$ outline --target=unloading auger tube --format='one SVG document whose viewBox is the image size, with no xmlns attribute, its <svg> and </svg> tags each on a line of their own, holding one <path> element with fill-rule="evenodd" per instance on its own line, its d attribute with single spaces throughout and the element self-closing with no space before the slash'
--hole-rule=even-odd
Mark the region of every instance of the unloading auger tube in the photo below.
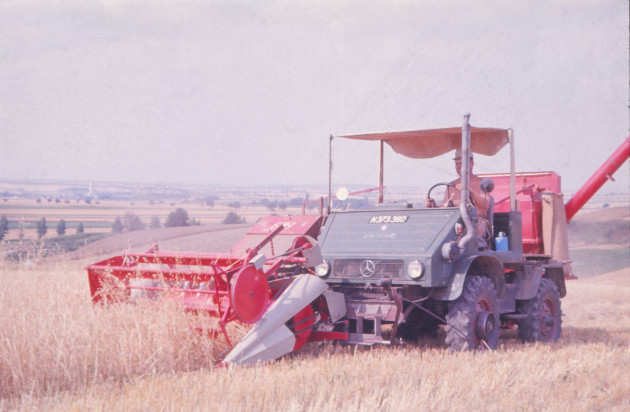
<svg viewBox="0 0 630 412">
<path fill-rule="evenodd" d="M 613 153 L 571 198 L 565 206 L 566 219 L 568 223 L 575 215 L 607 181 L 614 181 L 613 175 L 626 161 L 630 156 L 630 136 L 627 136 L 622 143 Z"/>
</svg>

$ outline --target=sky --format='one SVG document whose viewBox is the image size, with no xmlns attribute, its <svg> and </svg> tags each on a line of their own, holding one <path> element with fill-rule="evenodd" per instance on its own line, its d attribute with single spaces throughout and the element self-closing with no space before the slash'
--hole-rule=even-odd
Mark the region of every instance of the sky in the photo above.
<svg viewBox="0 0 630 412">
<path fill-rule="evenodd" d="M 0 1 L 0 179 L 55 179 L 97 181 L 174 182 L 216 185 L 326 185 L 328 180 L 328 135 L 336 135 L 460 126 L 464 113 L 471 113 L 472 126 L 513 128 L 516 142 L 516 167 L 518 171 L 554 170 L 561 175 L 565 194 L 576 190 L 629 135 L 629 7 L 628 0 L 428 1 L 24 1 Z M 425 187 L 455 177 L 451 154 L 427 161 L 406 159 L 387 150 L 385 184 Z M 335 182 L 373 186 L 377 183 L 378 144 L 369 142 L 351 142 L 335 139 Z M 482 173 L 509 171 L 508 148 L 494 157 L 476 156 L 475 172 Z M 630 192 L 630 169 L 627 162 L 603 190 L 609 192 Z"/>
</svg>

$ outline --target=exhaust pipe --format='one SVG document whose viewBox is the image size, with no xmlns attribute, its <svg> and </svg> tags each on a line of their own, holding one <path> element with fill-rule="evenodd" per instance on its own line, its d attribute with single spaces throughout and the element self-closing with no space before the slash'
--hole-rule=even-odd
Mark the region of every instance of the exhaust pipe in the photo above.
<svg viewBox="0 0 630 412">
<path fill-rule="evenodd" d="M 475 236 L 477 231 L 468 212 L 469 194 L 470 170 L 470 126 L 469 122 L 470 114 L 466 113 L 464 116 L 464 121 L 462 127 L 462 174 L 461 176 L 462 192 L 460 196 L 460 202 L 459 209 L 466 228 L 466 234 L 459 240 L 458 245 L 459 249 L 462 250 L 466 248 L 467 243 L 471 241 Z"/>
</svg>

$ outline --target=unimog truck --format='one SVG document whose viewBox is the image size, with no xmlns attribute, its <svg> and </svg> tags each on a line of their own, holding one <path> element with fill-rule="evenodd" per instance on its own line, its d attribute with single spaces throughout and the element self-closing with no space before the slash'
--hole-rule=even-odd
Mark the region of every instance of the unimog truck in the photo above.
<svg viewBox="0 0 630 412">
<path fill-rule="evenodd" d="M 567 222 L 630 156 L 630 136 L 565 205 L 559 175 L 553 172 L 515 173 L 513 130 L 509 129 L 471 127 L 466 114 L 461 127 L 415 131 L 343 136 L 338 138 L 380 142 L 378 198 L 375 207 L 357 210 L 333 209 L 332 149 L 334 138 L 330 136 L 330 176 L 327 202 L 320 198 L 320 215 L 301 215 L 264 217 L 227 253 L 173 253 L 159 251 L 157 245 L 144 253 L 128 253 L 88 266 L 91 297 L 96 304 L 143 299 L 176 301 L 186 310 L 217 317 L 217 328 L 194 328 L 212 337 L 222 336 L 232 346 L 226 326 L 232 321 L 252 325 L 245 337 L 229 351 L 222 364 L 250 364 L 275 359 L 303 347 L 309 341 L 335 340 L 350 344 L 397 344 L 433 335 L 444 326 L 446 345 L 453 350 L 496 349 L 501 329 L 516 328 L 522 341 L 555 341 L 560 337 L 562 320 L 561 299 L 566 294 L 565 279 L 573 277 L 568 251 Z M 384 151 L 385 143 L 400 155 L 423 160 L 460 149 L 462 162 L 460 184 L 435 183 L 427 193 L 427 205 L 384 202 Z M 509 145 L 510 173 L 487 174 L 471 180 L 471 153 L 493 156 Z M 440 186 L 459 191 L 459 204 L 437 198 L 433 191 Z M 474 204 L 470 197 L 471 181 L 478 182 L 484 204 Z M 340 190 L 338 200 L 348 197 L 348 191 Z"/>
<path fill-rule="evenodd" d="M 565 270 L 569 270 L 566 237 L 566 219 L 559 187 L 559 177 L 553 173 L 511 173 L 503 175 L 482 176 L 481 189 L 488 203 L 486 217 L 469 200 L 470 153 L 494 155 L 512 140 L 511 130 L 470 127 L 467 115 L 463 127 L 411 132 L 345 136 L 350 139 L 375 140 L 389 144 L 397 153 L 414 158 L 429 158 L 457 149 L 462 151 L 461 200 L 458 207 L 431 199 L 438 207 L 430 208 L 382 203 L 382 181 L 378 203 L 373 210 L 331 211 L 317 240 L 324 261 L 315 271 L 334 291 L 344 294 L 347 310 L 348 343 L 387 343 L 398 338 L 412 340 L 423 334 L 433 336 L 440 325 L 445 325 L 446 343 L 452 349 L 496 348 L 501 327 L 518 326 L 519 336 L 526 341 L 559 339 L 561 329 L 561 298 L 566 294 Z M 545 231 L 554 232 L 556 250 L 546 249 L 542 235 Z M 389 342 L 384 339 L 381 326 L 387 322 L 393 325 Z M 479 227 L 484 220 L 490 224 L 490 235 L 483 236 Z M 450 183 L 439 183 L 429 190 L 428 199 L 435 187 Z"/>
</svg>

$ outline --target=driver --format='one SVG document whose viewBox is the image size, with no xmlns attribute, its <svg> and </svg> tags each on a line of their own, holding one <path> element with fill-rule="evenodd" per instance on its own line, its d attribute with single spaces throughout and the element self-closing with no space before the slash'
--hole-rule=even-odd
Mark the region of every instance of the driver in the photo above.
<svg viewBox="0 0 630 412">
<path fill-rule="evenodd" d="M 473 173 L 474 160 L 471 152 L 470 157 L 470 169 L 471 173 L 469 181 L 469 195 L 473 206 L 477 208 L 481 216 L 485 216 L 490 206 L 490 202 L 480 188 L 481 179 Z M 448 186 L 442 203 L 442 207 L 453 206 L 457 207 L 460 203 L 460 196 L 462 188 L 461 183 L 462 153 L 460 148 L 456 149 L 454 159 L 456 172 L 459 177 L 450 183 L 456 186 L 455 188 Z M 438 207 L 433 199 L 427 197 L 425 204 L 426 207 Z"/>
</svg>

